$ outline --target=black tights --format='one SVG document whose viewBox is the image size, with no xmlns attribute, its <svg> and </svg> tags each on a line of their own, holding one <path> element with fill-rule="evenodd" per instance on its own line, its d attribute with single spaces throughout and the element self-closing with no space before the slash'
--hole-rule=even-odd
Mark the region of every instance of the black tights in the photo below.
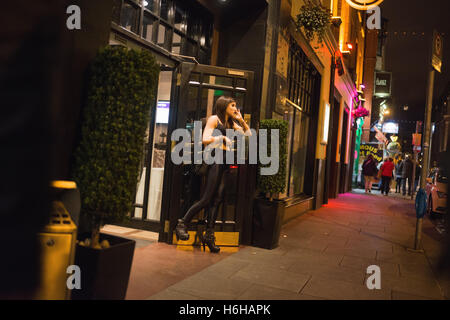
<svg viewBox="0 0 450 320">
<path fill-rule="evenodd" d="M 215 222 L 217 218 L 218 210 L 220 205 L 223 200 L 225 187 L 225 182 L 226 174 L 224 174 L 227 170 L 227 166 L 223 164 L 213 164 L 209 167 L 207 176 L 206 181 L 205 191 L 201 199 L 192 205 L 186 213 L 183 219 L 187 225 L 191 221 L 193 216 L 203 209 L 209 207 L 208 213 L 207 224 L 207 228 L 214 228 Z"/>
</svg>

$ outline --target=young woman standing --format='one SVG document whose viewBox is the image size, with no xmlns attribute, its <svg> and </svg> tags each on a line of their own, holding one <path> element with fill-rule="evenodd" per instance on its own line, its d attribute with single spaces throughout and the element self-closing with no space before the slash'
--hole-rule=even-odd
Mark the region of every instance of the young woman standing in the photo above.
<svg viewBox="0 0 450 320">
<path fill-rule="evenodd" d="M 187 229 L 188 225 L 194 216 L 203 209 L 208 208 L 207 229 L 204 236 L 201 238 L 204 249 L 206 244 L 212 253 L 218 253 L 221 249 L 215 245 L 214 227 L 220 205 L 224 199 L 225 184 L 226 178 L 229 172 L 229 164 L 225 164 L 226 152 L 231 150 L 231 140 L 226 137 L 226 129 L 232 129 L 240 132 L 250 137 L 251 133 L 249 126 L 244 121 L 240 112 L 236 107 L 236 102 L 232 97 L 222 96 L 217 99 L 214 109 L 214 114 L 208 118 L 203 134 L 202 139 L 203 144 L 214 148 L 214 152 L 223 152 L 223 163 L 214 163 L 209 166 L 206 181 L 205 191 L 200 200 L 192 205 L 188 210 L 182 219 L 179 219 L 175 230 L 177 239 L 184 240 L 189 240 L 189 235 Z"/>
</svg>

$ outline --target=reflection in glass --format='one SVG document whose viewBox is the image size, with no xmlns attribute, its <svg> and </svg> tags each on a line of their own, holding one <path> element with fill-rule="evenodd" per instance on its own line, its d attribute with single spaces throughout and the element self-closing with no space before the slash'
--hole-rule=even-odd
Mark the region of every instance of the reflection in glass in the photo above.
<svg viewBox="0 0 450 320">
<path fill-rule="evenodd" d="M 161 213 L 161 206 L 163 187 L 165 158 L 165 154 L 170 142 L 167 136 L 168 130 L 168 113 L 170 109 L 170 99 L 172 71 L 162 71 L 160 74 L 157 99 L 158 101 L 156 108 L 156 116 L 154 122 L 154 130 L 153 141 L 150 141 L 151 148 L 149 151 L 149 143 L 144 144 L 146 147 L 143 154 L 140 173 L 136 193 L 136 203 L 147 207 L 147 220 L 159 221 Z M 143 218 L 143 208 L 135 207 L 135 218 Z M 145 184 L 149 184 L 148 203 L 144 203 L 144 196 Z M 145 160 L 150 158 L 146 155 L 152 151 L 152 158 L 151 163 L 146 163 Z M 145 178 L 147 170 L 150 170 L 150 180 L 147 182 Z M 149 127 L 147 127 L 145 141 L 149 141 Z"/>
<path fill-rule="evenodd" d="M 131 3 L 124 2 L 122 7 L 121 16 L 121 20 L 120 24 L 126 29 L 135 33 L 138 33 L 138 20 L 139 12 L 138 8 L 133 5 L 129 4 Z"/>
<path fill-rule="evenodd" d="M 166 27 L 162 24 L 160 24 L 158 29 L 158 33 L 157 44 L 163 46 L 164 46 L 165 40 L 166 31 Z"/>
<path fill-rule="evenodd" d="M 219 76 L 208 75 L 204 75 L 203 79 L 203 83 L 213 84 L 217 84 L 224 85 L 232 87 L 233 81 L 233 79 L 229 77 Z"/>
<path fill-rule="evenodd" d="M 293 136 L 294 140 L 292 148 L 291 179 L 289 189 L 289 196 L 291 196 L 302 193 L 304 188 L 305 164 L 306 158 L 307 136 L 307 131 L 309 123 L 309 117 L 302 113 L 297 110 L 295 112 L 295 131 Z"/>
<path fill-rule="evenodd" d="M 174 27 L 185 33 L 187 28 L 186 21 L 186 13 L 184 8 L 178 3 L 176 3 L 175 13 L 174 20 Z"/>
<path fill-rule="evenodd" d="M 147 9 L 155 13 L 156 13 L 157 4 L 157 0 L 143 0 L 143 6 Z"/>
<path fill-rule="evenodd" d="M 199 40 L 200 32 L 200 22 L 196 15 L 191 14 L 188 18 L 187 32 L 188 36 L 197 41 Z"/>
<path fill-rule="evenodd" d="M 113 1 L 112 16 L 112 21 L 117 22 L 115 23 L 120 24 L 120 14 L 122 2 L 122 0 L 115 0 Z"/>
<path fill-rule="evenodd" d="M 143 22 L 143 38 L 144 38 L 149 41 L 153 41 L 153 32 L 155 20 L 151 17 L 147 15 L 144 15 Z"/>
<path fill-rule="evenodd" d="M 161 18 L 166 19 L 164 20 L 169 20 L 170 2 L 169 0 L 161 0 L 160 14 Z"/>
<path fill-rule="evenodd" d="M 176 32 L 173 33 L 172 46 L 172 52 L 180 55 L 181 49 L 182 42 L 181 44 L 182 39 L 180 35 Z"/>
<path fill-rule="evenodd" d="M 185 54 L 189 56 L 197 56 L 197 48 L 196 43 L 188 40 L 187 42 L 186 40 L 186 50 Z"/>
</svg>

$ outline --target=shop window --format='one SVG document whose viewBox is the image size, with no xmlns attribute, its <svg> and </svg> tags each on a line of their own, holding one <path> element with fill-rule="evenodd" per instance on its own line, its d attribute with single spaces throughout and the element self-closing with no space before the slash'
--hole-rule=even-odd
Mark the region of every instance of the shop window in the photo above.
<svg viewBox="0 0 450 320">
<path fill-rule="evenodd" d="M 210 62 L 210 52 L 203 49 L 200 49 L 199 56 L 199 62 L 203 64 L 209 64 Z"/>
<path fill-rule="evenodd" d="M 165 46 L 166 30 L 167 28 L 162 24 L 160 24 L 158 30 L 157 44 L 163 47 Z"/>
<path fill-rule="evenodd" d="M 183 32 L 184 33 L 185 33 L 187 28 L 186 19 L 186 14 L 185 10 L 181 5 L 180 3 L 176 3 L 175 9 L 174 22 L 174 27 Z"/>
<path fill-rule="evenodd" d="M 189 40 L 187 41 L 186 42 L 186 50 L 184 54 L 188 56 L 197 56 L 197 47 L 196 42 L 194 42 Z"/>
<path fill-rule="evenodd" d="M 112 17 L 112 21 L 118 23 L 116 24 L 120 24 L 120 17 L 122 2 L 122 0 L 114 0 L 113 2 Z"/>
<path fill-rule="evenodd" d="M 154 28 L 155 24 L 155 19 L 149 15 L 147 14 L 144 15 L 143 24 L 143 38 L 147 39 L 146 40 L 154 42 L 153 35 Z"/>
<path fill-rule="evenodd" d="M 289 50 L 288 71 L 288 99 L 296 105 L 288 104 L 288 109 L 285 111 L 284 118 L 289 124 L 288 140 L 287 142 L 288 152 L 286 182 L 286 192 L 284 195 L 290 197 L 304 192 L 304 182 L 306 169 L 308 141 L 311 118 L 312 102 L 313 91 L 317 73 L 309 62 L 299 46 L 293 41 Z"/>
<path fill-rule="evenodd" d="M 168 129 L 170 102 L 172 75 L 172 71 L 160 71 L 156 108 L 155 112 L 153 140 L 149 141 L 150 126 L 146 131 L 146 141 L 151 143 L 146 143 L 146 147 L 144 151 L 142 166 L 138 179 L 136 198 L 135 202 L 140 204 L 147 205 L 147 220 L 156 221 L 160 221 L 164 173 L 165 156 L 167 147 L 169 142 L 168 133 Z M 143 209 L 140 207 L 135 207 L 134 218 L 143 218 Z M 145 192 L 145 184 L 148 184 L 148 203 L 144 204 Z M 151 163 L 147 163 L 143 160 L 148 159 L 147 152 L 152 152 L 152 159 Z M 147 170 L 150 170 L 149 180 L 145 179 Z"/>
<path fill-rule="evenodd" d="M 138 33 L 139 27 L 139 21 L 140 11 L 138 6 L 133 3 L 135 2 L 129 1 L 125 1 L 123 4 L 121 11 L 120 24 L 126 29 L 132 32 L 137 33 Z"/>
<path fill-rule="evenodd" d="M 188 37 L 192 38 L 193 40 L 198 41 L 200 37 L 200 31 L 201 33 L 200 26 L 200 22 L 197 16 L 193 14 L 190 14 L 188 18 L 187 29 L 187 33 Z"/>
<path fill-rule="evenodd" d="M 160 16 L 161 18 L 166 20 L 169 21 L 169 19 L 171 11 L 171 6 L 172 8 L 171 1 L 169 0 L 161 0 L 160 11 Z"/>
<path fill-rule="evenodd" d="M 153 13 L 157 13 L 157 0 L 143 0 L 143 4 L 144 8 L 153 12 Z"/>
<path fill-rule="evenodd" d="M 233 78 L 221 76 L 205 75 L 204 74 L 203 83 L 212 84 L 217 84 L 226 86 L 231 87 L 233 86 Z"/>
<path fill-rule="evenodd" d="M 180 54 L 181 50 L 182 43 L 182 39 L 181 35 L 176 32 L 173 33 L 172 44 L 172 52 L 178 54 Z"/>
</svg>

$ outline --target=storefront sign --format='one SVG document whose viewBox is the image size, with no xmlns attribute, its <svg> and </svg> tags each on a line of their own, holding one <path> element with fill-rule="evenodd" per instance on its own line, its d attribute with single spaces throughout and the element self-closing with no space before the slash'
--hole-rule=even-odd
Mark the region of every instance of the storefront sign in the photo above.
<svg viewBox="0 0 450 320">
<path fill-rule="evenodd" d="M 398 134 L 398 132 L 399 128 L 398 123 L 392 122 L 385 122 L 382 127 L 382 131 L 383 133 Z"/>
<path fill-rule="evenodd" d="M 387 97 L 391 95 L 391 82 L 392 74 L 389 72 L 376 72 L 375 77 L 375 86 L 374 95 L 377 97 Z"/>
<path fill-rule="evenodd" d="M 170 101 L 165 101 L 161 100 L 157 102 L 156 119 L 156 123 L 158 123 L 167 124 L 169 119 L 169 113 L 170 105 Z"/>
<path fill-rule="evenodd" d="M 433 33 L 433 40 L 432 55 L 432 59 L 431 63 L 433 67 L 436 71 L 441 72 L 442 65 L 443 49 L 443 39 L 441 35 L 441 34 L 434 30 Z"/>
<path fill-rule="evenodd" d="M 346 0 L 347 3 L 352 7 L 359 10 L 367 10 L 377 6 L 383 2 L 385 0 Z"/>
<path fill-rule="evenodd" d="M 374 144 L 361 144 L 360 147 L 360 158 L 362 159 L 366 159 L 368 155 L 372 155 L 375 160 L 379 162 L 382 161 L 383 157 L 383 150 L 378 148 L 378 145 Z"/>
<path fill-rule="evenodd" d="M 413 136 L 412 139 L 412 144 L 415 146 L 419 146 L 421 145 L 421 141 L 422 135 L 419 133 L 413 133 L 412 136 Z"/>
</svg>

